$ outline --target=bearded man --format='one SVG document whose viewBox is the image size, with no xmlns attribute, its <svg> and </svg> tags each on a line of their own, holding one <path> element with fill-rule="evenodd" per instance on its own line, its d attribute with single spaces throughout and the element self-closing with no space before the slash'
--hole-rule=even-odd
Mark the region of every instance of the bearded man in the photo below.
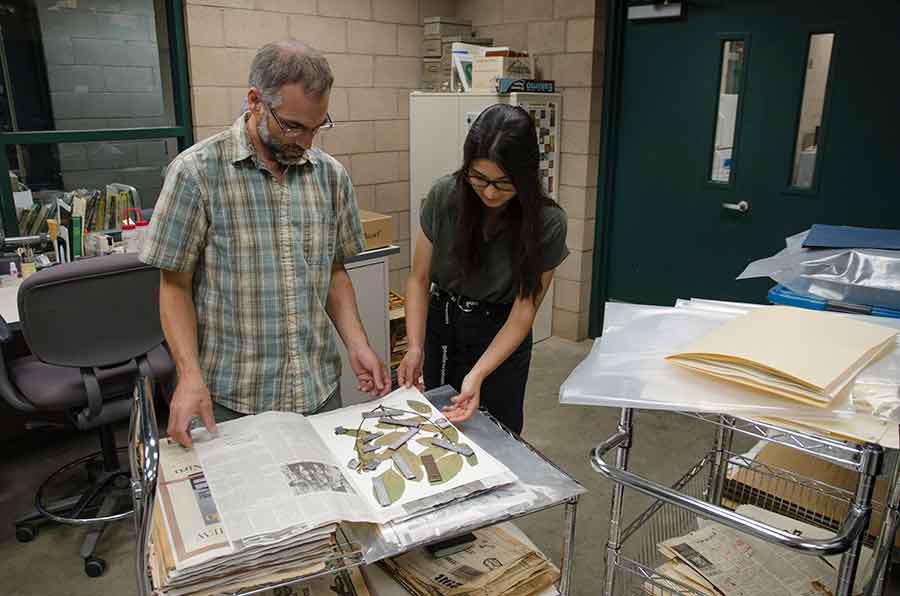
<svg viewBox="0 0 900 596">
<path fill-rule="evenodd" d="M 298 41 L 279 41 L 260 48 L 251 65 L 246 112 L 228 129 L 185 150 L 169 166 L 140 257 L 142 261 L 161 269 L 160 312 L 165 336 L 177 366 L 178 380 L 170 405 L 168 434 L 184 446 L 191 446 L 190 425 L 196 417 L 213 433 L 216 422 L 269 410 L 284 410 L 310 414 L 340 407 L 340 361 L 331 321 L 345 345 L 361 390 L 380 396 L 390 391 L 390 376 L 368 341 L 360 320 L 354 290 L 342 263 L 365 248 L 353 186 L 345 169 L 336 159 L 312 145 L 316 134 L 334 125 L 327 111 L 333 74 L 323 54 Z"/>
</svg>

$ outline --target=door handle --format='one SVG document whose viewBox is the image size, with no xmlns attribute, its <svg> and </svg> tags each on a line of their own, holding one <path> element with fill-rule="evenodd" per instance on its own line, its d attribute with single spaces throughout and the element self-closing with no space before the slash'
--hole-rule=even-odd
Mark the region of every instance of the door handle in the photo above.
<svg viewBox="0 0 900 596">
<path fill-rule="evenodd" d="M 723 202 L 721 205 L 723 209 L 734 211 L 741 213 L 747 213 L 750 208 L 749 202 L 743 200 L 737 203 L 729 203 Z"/>
</svg>

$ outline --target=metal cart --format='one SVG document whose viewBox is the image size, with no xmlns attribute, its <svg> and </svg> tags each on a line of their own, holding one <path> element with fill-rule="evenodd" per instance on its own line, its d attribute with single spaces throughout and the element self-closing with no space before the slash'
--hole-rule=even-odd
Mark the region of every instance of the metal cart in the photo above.
<svg viewBox="0 0 900 596">
<path fill-rule="evenodd" d="M 409 551 L 429 543 L 443 540 L 481 528 L 559 506 L 565 509 L 559 589 L 562 596 L 571 596 L 572 589 L 577 503 L 585 490 L 577 481 L 554 465 L 530 445 L 485 414 L 477 413 L 466 425 L 466 434 L 512 471 L 530 494 L 529 502 L 506 506 L 503 499 L 504 487 L 416 518 L 419 527 L 428 527 L 428 534 L 394 530 L 389 526 L 376 529 L 354 528 L 355 534 L 347 528 L 342 528 L 325 571 L 276 584 L 260 586 L 241 592 L 242 596 L 301 583 L 326 575 L 337 574 L 343 576 L 343 585 L 353 592 L 347 572 L 354 567 L 368 564 Z M 137 541 L 136 568 L 139 596 L 149 596 L 153 593 L 149 567 L 149 556 L 158 474 L 159 453 L 157 424 L 153 404 L 153 385 L 146 376 L 138 380 L 135 390 L 129 437 L 129 448 Z M 450 387 L 442 387 L 427 393 L 426 397 L 439 407 L 447 403 L 455 393 Z M 466 522 L 460 523 L 452 509 L 455 505 L 464 510 Z"/>
<path fill-rule="evenodd" d="M 657 569 L 665 560 L 656 548 L 659 542 L 684 535 L 698 529 L 698 516 L 788 549 L 814 556 L 842 554 L 834 596 L 851 596 L 873 508 L 882 513 L 882 526 L 872 544 L 874 560 L 873 571 L 863 592 L 868 596 L 880 596 L 884 593 L 886 578 L 900 515 L 900 465 L 895 460 L 887 471 L 889 486 L 884 504 L 873 501 L 874 481 L 883 467 L 884 453 L 879 445 L 854 443 L 786 429 L 747 418 L 703 413 L 678 413 L 717 426 L 712 448 L 672 486 L 666 486 L 628 471 L 629 452 L 633 441 L 633 409 L 622 408 L 616 433 L 593 449 L 591 459 L 593 469 L 614 482 L 606 560 L 606 574 L 603 595 L 645 594 L 645 588 L 652 588 L 654 594 L 703 596 L 698 592 L 673 579 L 660 575 Z M 852 492 L 761 463 L 733 452 L 733 439 L 736 433 L 756 439 L 786 446 L 854 471 L 859 475 L 856 489 Z M 818 540 L 800 537 L 741 515 L 723 506 L 723 500 L 740 504 L 749 504 L 834 531 L 834 537 Z M 796 507 L 793 503 L 749 488 L 730 479 L 736 469 L 788 488 L 794 493 L 816 501 L 816 513 Z M 627 524 L 623 518 L 623 503 L 626 487 L 654 498 L 651 505 Z M 608 464 L 603 457 L 615 450 L 615 465 Z"/>
</svg>

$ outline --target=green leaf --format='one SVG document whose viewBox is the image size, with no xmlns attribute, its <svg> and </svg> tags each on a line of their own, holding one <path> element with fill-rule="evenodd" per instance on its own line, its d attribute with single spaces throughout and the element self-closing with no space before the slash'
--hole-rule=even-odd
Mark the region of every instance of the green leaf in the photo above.
<svg viewBox="0 0 900 596">
<path fill-rule="evenodd" d="M 467 462 L 470 466 L 476 466 L 478 463 L 477 455 L 473 452 L 473 454 L 472 455 L 465 458 Z M 469 446 L 464 443 L 460 443 L 461 447 L 465 446 Z"/>
<path fill-rule="evenodd" d="M 393 431 L 397 429 L 397 426 L 387 424 L 379 422 L 375 425 L 376 429 Z"/>
<path fill-rule="evenodd" d="M 388 497 L 392 504 L 397 502 L 403 495 L 405 491 L 405 487 L 406 483 L 403 477 L 391 467 L 380 476 L 384 484 L 388 494 Z M 373 485 L 373 497 L 375 494 Z"/>
<path fill-rule="evenodd" d="M 394 432 L 388 433 L 381 437 L 375 440 L 374 443 L 380 446 L 386 446 L 388 445 L 405 434 L 405 432 L 401 431 Z"/>
<path fill-rule="evenodd" d="M 459 434 L 458 430 L 454 427 L 451 426 L 443 430 L 443 433 L 446 438 L 452 442 L 456 443 L 459 439 Z"/>
<path fill-rule="evenodd" d="M 426 447 L 431 447 L 432 443 L 433 437 L 422 437 L 424 438 L 415 439 L 417 443 Z"/>
<path fill-rule="evenodd" d="M 452 453 L 442 448 L 432 446 L 418 454 L 420 459 L 425 455 L 430 455 L 437 461 L 451 454 Z"/>
<path fill-rule="evenodd" d="M 451 480 L 462 470 L 463 460 L 461 454 L 453 453 L 448 456 L 437 460 L 436 464 L 442 476 L 442 481 L 435 484 L 442 484 Z"/>
<path fill-rule="evenodd" d="M 414 454 L 407 446 L 402 446 L 396 453 L 406 461 L 415 475 L 415 481 L 419 482 L 423 480 L 425 476 L 423 466 L 419 457 Z"/>
<path fill-rule="evenodd" d="M 421 414 L 428 416 L 431 414 L 431 408 L 426 404 L 419 401 L 412 400 L 408 400 L 407 405 L 413 410 Z"/>
<path fill-rule="evenodd" d="M 424 423 L 420 426 L 420 430 L 437 434 L 440 434 L 441 431 L 438 427 L 428 423 Z"/>
</svg>

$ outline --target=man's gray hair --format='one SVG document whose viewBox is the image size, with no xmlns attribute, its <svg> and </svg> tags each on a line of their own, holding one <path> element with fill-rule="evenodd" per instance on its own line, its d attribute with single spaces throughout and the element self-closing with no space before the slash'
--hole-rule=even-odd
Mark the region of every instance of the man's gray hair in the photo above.
<svg viewBox="0 0 900 596">
<path fill-rule="evenodd" d="M 273 107 L 278 107 L 281 102 L 280 89 L 284 84 L 301 83 L 306 94 L 313 97 L 319 97 L 330 91 L 334 79 L 331 68 L 323 55 L 317 50 L 299 41 L 286 40 L 271 43 L 261 48 L 254 57 L 250 68 L 249 85 L 257 88 L 261 92 L 263 100 Z"/>
</svg>

